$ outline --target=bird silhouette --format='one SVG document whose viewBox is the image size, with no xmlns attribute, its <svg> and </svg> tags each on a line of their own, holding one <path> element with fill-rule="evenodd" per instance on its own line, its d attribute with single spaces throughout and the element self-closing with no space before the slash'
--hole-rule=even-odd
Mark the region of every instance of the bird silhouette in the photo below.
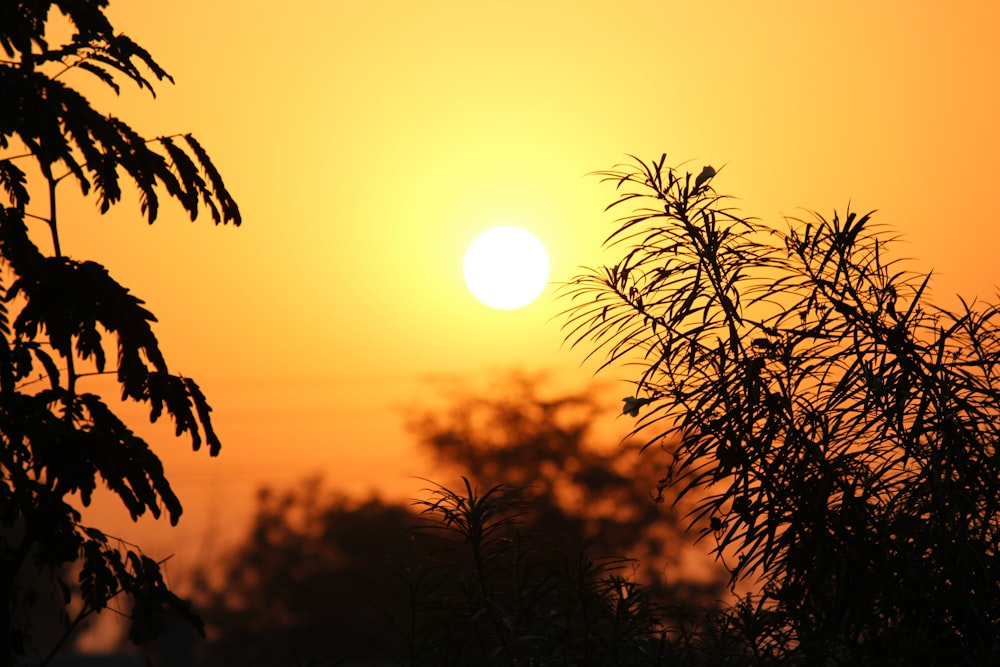
<svg viewBox="0 0 1000 667">
<path fill-rule="evenodd" d="M 716 175 L 716 171 L 713 167 L 706 165 L 695 179 L 695 185 L 694 190 L 698 192 L 707 181 Z"/>
<path fill-rule="evenodd" d="M 652 402 L 652 399 L 646 398 L 633 397 L 629 396 L 622 399 L 624 404 L 623 409 L 623 414 L 638 418 L 640 408 L 648 403 Z"/>
</svg>

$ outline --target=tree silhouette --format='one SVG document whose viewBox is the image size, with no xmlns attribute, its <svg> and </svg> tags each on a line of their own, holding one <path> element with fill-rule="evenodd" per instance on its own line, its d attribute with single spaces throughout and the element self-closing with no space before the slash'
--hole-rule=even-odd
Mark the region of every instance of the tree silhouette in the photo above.
<svg viewBox="0 0 1000 667">
<path fill-rule="evenodd" d="M 690 577 L 690 559 L 703 555 L 685 531 L 687 502 L 657 504 L 652 501 L 659 477 L 656 468 L 637 456 L 640 446 L 636 440 L 607 441 L 593 432 L 607 408 L 595 397 L 596 389 L 555 392 L 546 389 L 543 376 L 512 373 L 491 379 L 489 392 L 467 394 L 467 381 L 441 388 L 449 403 L 440 410 L 425 409 L 412 416 L 408 425 L 424 448 L 429 449 L 442 467 L 451 468 L 487 487 L 503 485 L 521 489 L 530 510 L 521 518 L 532 531 L 563 539 L 571 552 L 586 542 L 593 553 L 626 555 L 634 559 L 638 579 L 658 592 L 662 598 L 690 608 L 713 606 L 720 594 L 719 581 L 712 578 L 699 583 Z"/>
<path fill-rule="evenodd" d="M 401 635 L 388 627 L 387 603 L 391 600 L 399 569 L 413 566 L 420 561 L 410 531 L 420 522 L 407 505 L 388 503 L 377 498 L 355 499 L 327 491 L 318 477 L 281 492 L 264 489 L 258 493 L 256 513 L 248 537 L 222 561 L 222 567 L 205 567 L 198 572 L 199 608 L 203 610 L 209 632 L 203 655 L 208 664 L 229 665 L 291 664 L 305 658 L 318 659 L 324 656 L 381 658 L 402 651 Z"/>
<path fill-rule="evenodd" d="M 720 598 L 725 578 L 689 580 L 674 555 L 687 544 L 675 508 L 656 504 L 650 494 L 657 480 L 634 467 L 636 449 L 610 443 L 604 448 L 590 432 L 600 404 L 583 392 L 543 396 L 538 378 L 514 375 L 493 382 L 486 395 L 448 394 L 442 408 L 417 407 L 410 412 L 410 429 L 437 457 L 437 474 L 455 471 L 468 481 L 453 490 L 433 483 L 416 507 L 371 498 L 363 501 L 328 492 L 315 480 L 282 492 L 262 492 L 249 536 L 228 555 L 221 573 L 206 567 L 200 575 L 209 640 L 205 657 L 218 664 L 271 664 L 330 654 L 336 658 L 391 659 L 402 664 L 508 664 L 520 655 L 562 655 L 568 665 L 592 648 L 588 664 L 602 664 L 597 655 L 609 655 L 623 626 L 614 626 L 606 615 L 617 595 L 628 592 L 633 600 L 616 602 L 625 619 L 637 622 L 628 635 L 638 655 L 659 651 L 661 621 L 702 614 Z M 470 579 L 483 582 L 498 596 L 491 601 L 519 614 L 481 626 L 482 615 L 501 612 L 485 603 L 482 589 L 461 588 Z M 478 525 L 476 553 L 458 526 Z M 582 609 L 593 622 L 584 633 Z M 510 637 L 496 628 L 512 623 Z M 482 657 L 500 648 L 492 663 Z"/>
<path fill-rule="evenodd" d="M 539 533 L 526 522 L 531 506 L 521 490 L 501 485 L 482 491 L 468 483 L 459 492 L 436 486 L 418 506 L 424 510 L 423 518 L 403 504 L 389 504 L 374 498 L 361 501 L 323 492 L 320 480 L 280 493 L 262 491 L 258 499 L 258 510 L 249 539 L 233 552 L 219 581 L 203 570 L 197 588 L 209 592 L 201 602 L 209 630 L 203 658 L 207 664 L 339 664 L 346 659 L 387 661 L 408 665 L 518 664 L 529 656 L 546 664 L 655 664 L 664 646 L 654 592 L 632 579 L 630 561 L 567 546 Z M 623 660 L 604 662 L 611 654 Z"/>
<path fill-rule="evenodd" d="M 65 81 L 74 76 L 85 85 L 104 85 L 118 93 L 121 79 L 153 93 L 153 81 L 173 81 L 143 48 L 115 30 L 105 15 L 108 0 L 66 0 L 51 2 L 5 2 L 0 9 L 0 141 L 0 184 L 7 200 L 0 213 L 0 248 L 6 285 L 0 284 L 0 654 L 5 664 L 30 651 L 38 651 L 26 613 L 39 592 L 24 581 L 44 581 L 60 591 L 64 610 L 71 603 L 71 590 L 62 577 L 66 565 L 80 559 L 80 610 L 69 623 L 69 631 L 120 593 L 132 603 L 130 638 L 140 643 L 162 632 L 168 607 L 200 626 L 199 618 L 164 583 L 159 564 L 134 547 L 83 524 L 72 498 L 88 506 L 99 480 L 115 493 L 135 520 L 147 512 L 158 518 L 164 510 L 173 525 L 183 512 L 157 456 L 99 396 L 83 389 L 87 375 L 115 373 L 123 399 L 147 404 L 152 422 L 166 414 L 174 421 L 176 436 L 189 435 L 195 451 L 205 444 L 213 457 L 221 445 L 213 429 L 208 402 L 192 379 L 170 372 L 152 329 L 153 314 L 98 263 L 67 257 L 60 243 L 57 195 L 64 181 L 95 197 L 103 214 L 122 198 L 122 179 L 137 186 L 141 211 L 150 224 L 157 218 L 161 194 L 179 202 L 192 220 L 205 208 L 216 223 L 240 223 L 240 212 L 203 147 L 190 135 L 144 139 L 119 118 L 94 109 L 82 93 Z M 67 25 L 71 34 L 65 42 L 53 43 L 50 34 L 63 34 Z M 51 253 L 39 249 L 38 237 L 48 235 Z"/>
<path fill-rule="evenodd" d="M 635 392 L 624 404 L 648 442 L 674 441 L 673 460 L 661 472 L 660 489 L 697 497 L 695 517 L 703 518 L 735 580 L 760 581 L 760 593 L 737 606 L 728 617 L 728 630 L 739 634 L 755 664 L 995 664 L 1000 658 L 1000 561 L 997 554 L 1000 493 L 1000 392 L 996 382 L 1000 353 L 997 306 L 965 303 L 954 313 L 928 301 L 930 276 L 909 272 L 888 257 L 889 236 L 873 224 L 871 214 L 817 215 L 777 229 L 733 211 L 714 189 L 715 170 L 706 167 L 697 178 L 666 165 L 664 157 L 601 173 L 620 193 L 609 208 L 634 207 L 609 236 L 606 245 L 622 250 L 620 261 L 577 277 L 567 288 L 567 339 L 605 357 L 602 366 L 633 364 Z"/>
</svg>

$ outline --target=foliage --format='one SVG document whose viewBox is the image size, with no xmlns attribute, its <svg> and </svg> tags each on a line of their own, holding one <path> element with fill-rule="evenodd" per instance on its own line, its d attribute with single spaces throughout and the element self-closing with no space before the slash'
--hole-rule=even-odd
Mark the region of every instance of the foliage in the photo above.
<svg viewBox="0 0 1000 667">
<path fill-rule="evenodd" d="M 578 277 L 567 287 L 566 336 L 606 358 L 602 365 L 625 364 L 635 368 L 635 394 L 625 399 L 625 412 L 640 416 L 637 427 L 652 442 L 675 441 L 673 461 L 662 471 L 661 490 L 698 498 L 693 516 L 704 520 L 735 580 L 760 581 L 760 596 L 749 604 L 764 631 L 745 634 L 760 665 L 776 659 L 786 664 L 988 664 L 1000 658 L 1000 563 L 997 556 L 1000 492 L 1000 419 L 998 306 L 964 303 L 952 312 L 929 301 L 929 276 L 907 272 L 886 253 L 891 238 L 866 216 L 851 212 L 789 221 L 780 230 L 738 214 L 713 189 L 715 170 L 707 166 L 697 177 L 666 166 L 662 158 L 602 173 L 620 193 L 609 208 L 633 206 L 606 243 L 622 252 L 618 262 Z"/>
<path fill-rule="evenodd" d="M 453 660 L 499 638 L 476 635 L 491 629 L 466 624 L 460 649 L 452 618 L 456 581 L 472 577 L 474 563 L 456 530 L 462 521 L 486 523 L 481 553 L 498 549 L 483 582 L 537 615 L 543 602 L 570 617 L 586 580 L 592 605 L 610 604 L 608 577 L 615 577 L 645 605 L 643 613 L 671 623 L 679 616 L 699 616 L 720 597 L 724 580 L 687 581 L 670 557 L 686 544 L 674 512 L 653 502 L 649 494 L 657 479 L 632 468 L 636 449 L 611 445 L 602 449 L 591 431 L 600 408 L 591 391 L 544 396 L 537 378 L 515 375 L 491 380 L 488 393 L 445 392 L 445 407 L 416 406 L 410 414 L 409 427 L 436 458 L 440 475 L 455 471 L 486 486 L 487 491 L 473 493 L 471 486 L 455 493 L 438 486 L 416 506 L 428 510 L 421 518 L 411 505 L 390 503 L 373 498 L 363 501 L 327 492 L 315 479 L 289 491 L 261 493 L 251 533 L 225 558 L 223 572 L 203 571 L 200 584 L 209 636 L 206 657 L 220 664 L 290 663 L 293 654 L 369 660 L 391 658 L 402 664 L 432 664 L 439 659 Z M 529 646 L 561 656 L 579 636 L 567 629 L 557 637 L 554 627 L 534 643 L 515 642 L 518 652 Z M 447 506 L 456 511 L 470 503 L 487 513 L 444 526 L 442 512 Z M 591 626 L 591 636 L 609 638 L 610 626 Z M 523 617 L 519 633 L 542 620 Z M 515 567 L 525 567 L 522 580 L 511 579 Z M 541 585 L 542 574 L 552 579 Z"/>
<path fill-rule="evenodd" d="M 432 490 L 431 498 L 417 502 L 431 522 L 424 530 L 434 532 L 442 544 L 419 567 L 403 572 L 409 588 L 406 665 L 660 665 L 666 657 L 668 643 L 646 589 L 620 573 L 629 562 L 618 558 L 594 558 L 585 550 L 574 554 L 551 549 L 542 536 L 521 533 L 519 526 L 523 502 L 519 490 L 499 484 L 481 492 L 463 477 L 464 489 L 458 492 L 440 486 Z"/>
<path fill-rule="evenodd" d="M 685 573 L 685 558 L 703 555 L 684 531 L 683 509 L 687 504 L 655 504 L 650 494 L 658 479 L 653 468 L 636 456 L 640 445 L 634 441 L 616 442 L 617 438 L 593 433 L 607 407 L 595 397 L 600 394 L 596 386 L 577 391 L 548 392 L 543 377 L 515 373 L 491 378 L 489 392 L 470 393 L 467 382 L 442 387 L 449 405 L 437 410 L 423 409 L 409 419 L 409 428 L 442 466 L 489 486 L 502 485 L 520 488 L 530 511 L 523 518 L 529 530 L 564 540 L 565 549 L 574 553 L 586 541 L 593 553 L 626 555 L 634 559 L 637 579 L 657 590 L 658 598 L 691 609 L 712 606 L 721 594 L 724 572 L 718 572 L 718 579 L 697 583 Z"/>
<path fill-rule="evenodd" d="M 396 579 L 398 567 L 410 566 L 418 561 L 417 550 L 409 532 L 419 521 L 406 505 L 387 503 L 375 497 L 361 500 L 326 492 L 318 478 L 281 492 L 260 490 L 250 535 L 224 559 L 222 570 L 205 568 L 198 574 L 199 608 L 203 610 L 208 632 L 204 658 L 208 663 L 224 665 L 291 664 L 301 659 L 335 656 L 379 658 L 401 646 L 386 625 L 386 608 L 378 601 L 390 599 L 387 587 Z"/>
<path fill-rule="evenodd" d="M 7 286 L 0 284 L 0 606 L 0 656 L 20 656 L 33 649 L 25 612 L 36 592 L 19 584 L 25 571 L 36 570 L 61 589 L 65 606 L 71 602 L 70 588 L 60 577 L 65 565 L 80 558 L 81 609 L 69 629 L 122 593 L 132 600 L 131 638 L 139 643 L 160 633 L 168 606 L 199 625 L 188 605 L 165 586 L 158 564 L 135 548 L 82 524 L 72 496 L 88 506 L 100 478 L 136 519 L 148 512 L 177 522 L 183 510 L 154 451 L 122 422 L 100 396 L 80 389 L 84 377 L 114 372 L 123 398 L 147 404 L 152 422 L 166 414 L 174 421 L 176 434 L 190 436 L 195 451 L 204 444 L 216 456 L 221 444 L 212 427 L 209 405 L 195 381 L 170 372 L 151 326 L 156 317 L 100 264 L 66 257 L 60 244 L 56 188 L 66 180 L 95 197 L 102 214 L 122 199 L 122 178 L 138 187 L 140 209 L 150 223 L 156 219 L 162 193 L 179 202 L 193 221 L 204 207 L 216 223 L 241 223 L 239 211 L 203 147 L 191 135 L 146 139 L 119 118 L 97 110 L 66 79 L 75 74 L 86 85 L 106 86 L 118 93 L 121 79 L 153 92 L 153 81 L 173 80 L 139 44 L 115 31 L 105 15 L 108 0 L 63 0 L 52 2 L 5 2 L 0 7 L 0 116 L 0 184 L 7 200 L 0 213 L 0 254 Z M 52 251 L 48 255 L 35 244 L 39 234 L 49 235 Z M 51 41 L 67 25 L 72 33 L 64 43 Z M 108 336 L 114 345 L 112 370 L 108 370 Z M 35 186 L 44 193 L 39 207 Z"/>
</svg>

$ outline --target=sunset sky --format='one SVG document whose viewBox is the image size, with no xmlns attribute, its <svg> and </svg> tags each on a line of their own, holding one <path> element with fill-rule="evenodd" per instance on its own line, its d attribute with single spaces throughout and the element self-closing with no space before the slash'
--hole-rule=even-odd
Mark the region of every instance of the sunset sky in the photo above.
<svg viewBox="0 0 1000 667">
<path fill-rule="evenodd" d="M 196 378 L 211 402 L 224 449 L 217 461 L 158 430 L 148 430 L 187 509 L 179 527 L 143 540 L 165 553 L 238 525 L 260 483 L 284 484 L 320 472 L 335 489 L 412 497 L 433 475 L 403 429 L 401 406 L 428 400 L 427 377 L 459 376 L 481 389 L 497 369 L 548 370 L 555 386 L 580 386 L 597 367 L 581 364 L 586 351 L 564 346 L 552 288 L 521 311 L 494 311 L 476 302 L 462 283 L 462 255 L 476 235 L 495 224 L 515 224 L 534 232 L 550 250 L 553 282 L 569 280 L 581 265 L 597 265 L 612 217 L 601 212 L 614 193 L 588 172 L 610 168 L 632 155 L 723 168 L 713 184 L 751 215 L 773 221 L 808 210 L 871 209 L 905 237 L 897 252 L 938 273 L 934 295 L 993 298 L 996 278 L 998 156 L 1000 152 L 1000 4 L 993 2 L 578 2 L 388 2 L 179 0 L 169 3 L 113 2 L 110 13 L 117 28 L 145 46 L 177 81 L 160 87 L 157 99 L 127 87 L 120 98 L 93 94 L 94 102 L 149 135 L 192 132 L 210 152 L 243 211 L 242 228 L 214 227 L 208 218 L 189 224 L 179 206 L 166 208 L 150 228 L 130 201 L 102 219 L 92 202 L 78 203 L 61 234 L 67 255 L 102 262 L 159 317 L 157 333 L 173 371 Z M 608 429 L 628 427 L 610 408 Z"/>
</svg>

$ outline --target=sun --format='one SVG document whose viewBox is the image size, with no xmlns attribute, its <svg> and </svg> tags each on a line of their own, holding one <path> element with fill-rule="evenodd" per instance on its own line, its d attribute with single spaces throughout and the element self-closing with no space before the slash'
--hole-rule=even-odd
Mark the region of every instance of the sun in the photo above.
<svg viewBox="0 0 1000 667">
<path fill-rule="evenodd" d="M 548 256 L 542 243 L 531 233 L 521 228 L 512 226 L 499 226 L 483 232 L 470 245 L 464 257 L 463 271 L 466 284 L 471 293 L 483 304 L 499 310 L 512 310 L 528 305 L 539 296 L 547 284 L 550 266 Z"/>
</svg>

